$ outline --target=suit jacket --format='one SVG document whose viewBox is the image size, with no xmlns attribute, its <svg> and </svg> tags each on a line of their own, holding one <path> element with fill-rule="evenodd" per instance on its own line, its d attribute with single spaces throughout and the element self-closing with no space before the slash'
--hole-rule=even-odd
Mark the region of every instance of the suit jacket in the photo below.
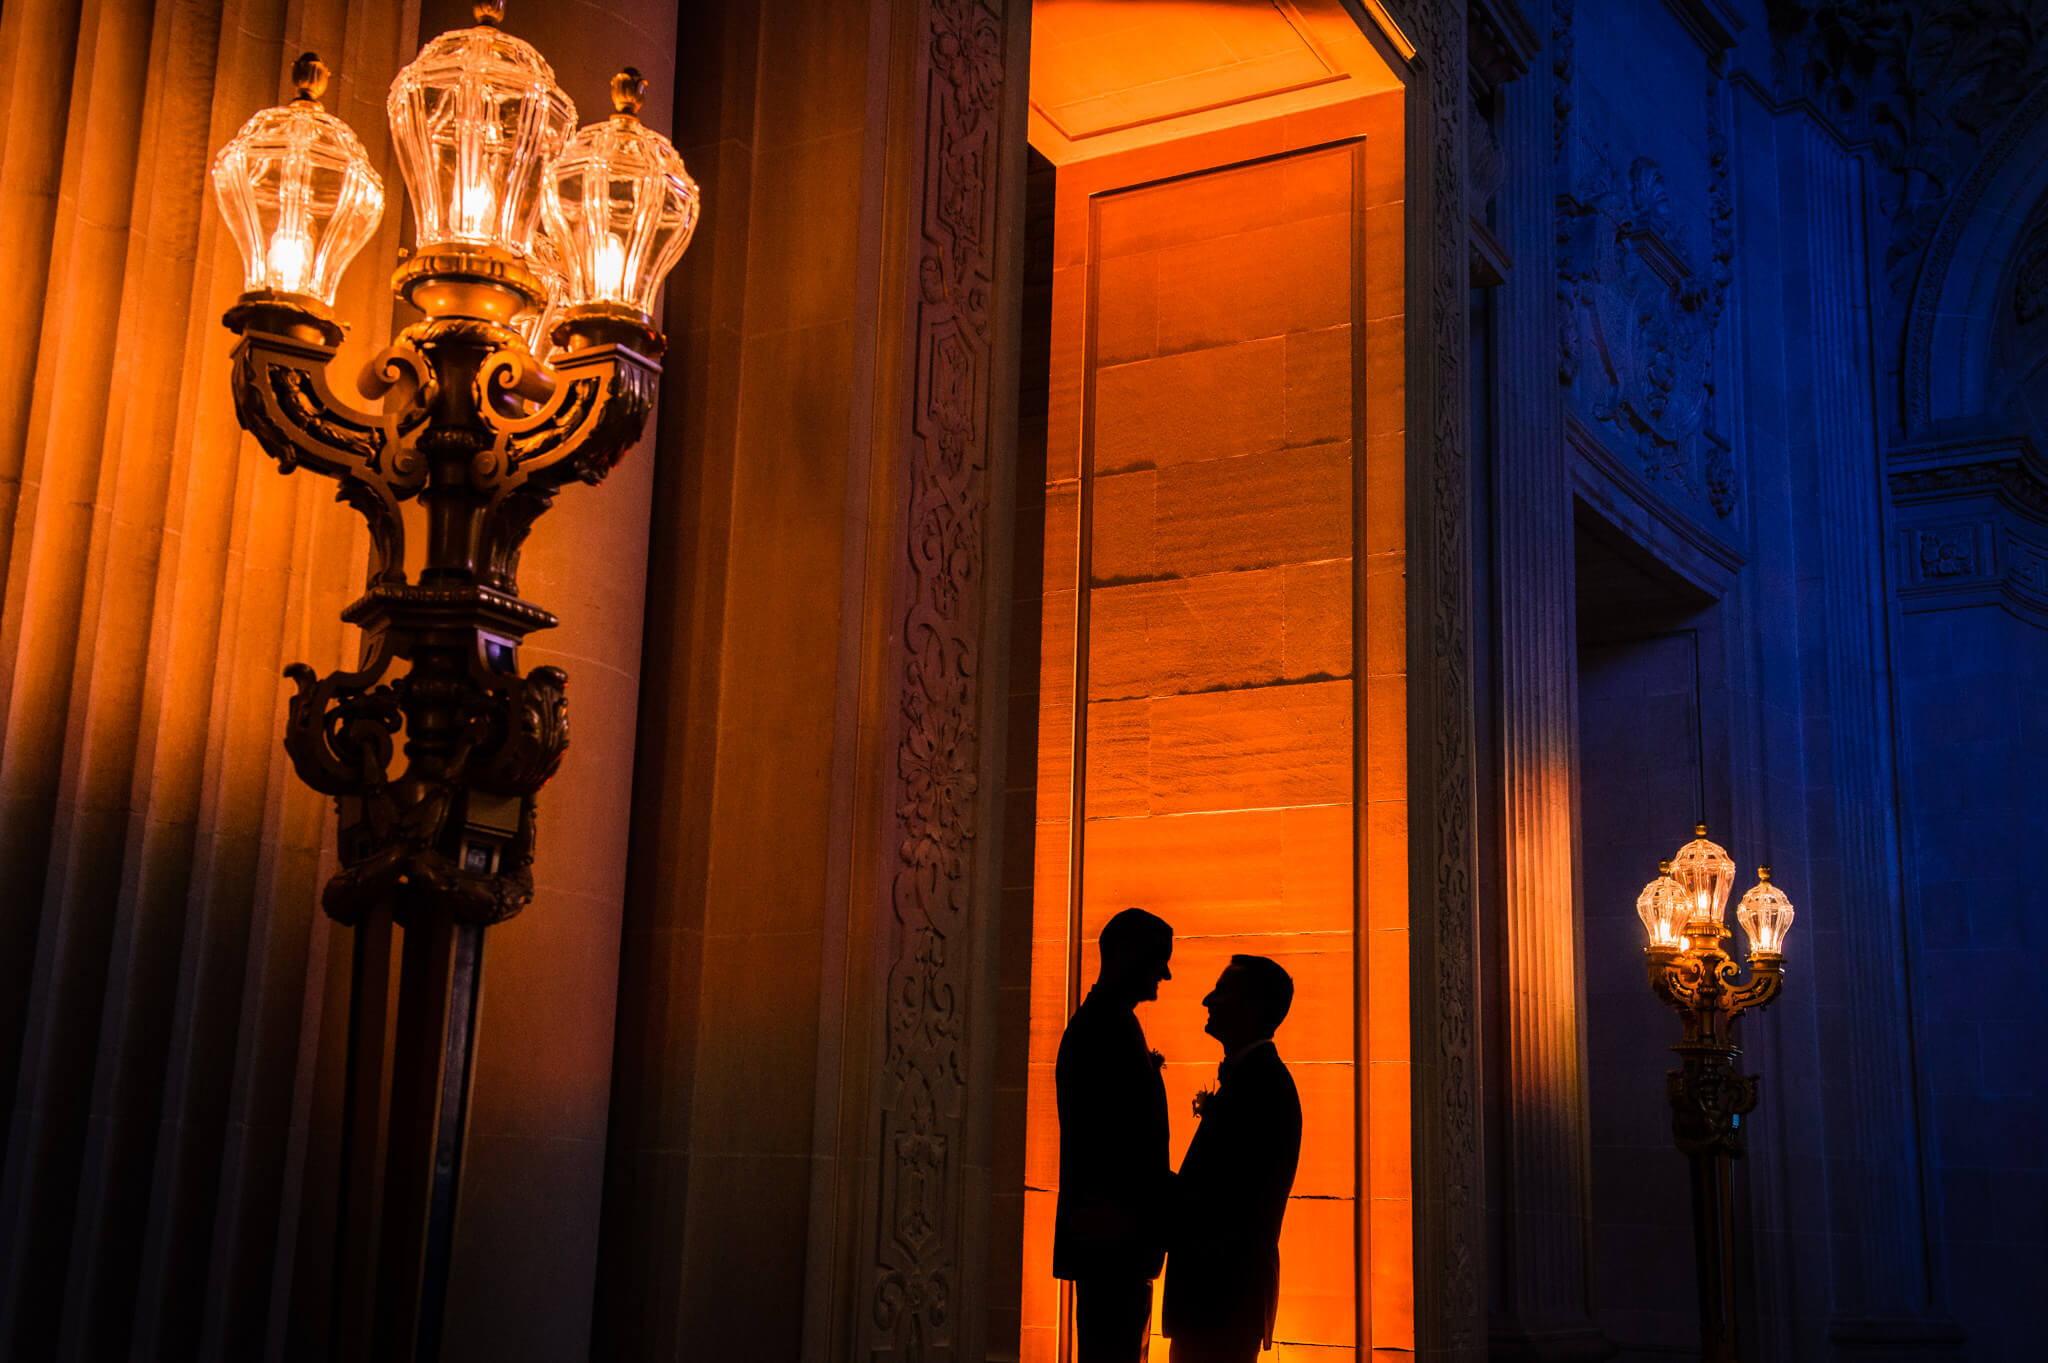
<svg viewBox="0 0 2048 1363">
<path fill-rule="evenodd" d="M 1093 989 L 1068 1024 L 1057 1054 L 1056 1087 L 1060 1130 L 1059 1185 L 1053 1255 L 1054 1276 L 1065 1279 L 1109 1277 L 1150 1279 L 1158 1274 L 1164 1256 L 1166 1192 L 1171 1176 L 1164 1083 L 1132 1009 L 1102 1000 Z"/>
<path fill-rule="evenodd" d="M 1163 1328 L 1174 1339 L 1241 1345 L 1270 1339 L 1278 1299 L 1280 1230 L 1298 1162 L 1302 1123 L 1299 1093 L 1270 1040 L 1220 1067 L 1218 1090 L 1204 1102 L 1201 1120 L 1174 1184 L 1175 1214 L 1164 1293 Z"/>
</svg>

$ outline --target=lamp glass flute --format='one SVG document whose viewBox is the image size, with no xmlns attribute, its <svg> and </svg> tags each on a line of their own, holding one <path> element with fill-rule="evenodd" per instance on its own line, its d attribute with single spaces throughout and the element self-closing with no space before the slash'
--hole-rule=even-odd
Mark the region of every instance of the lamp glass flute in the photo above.
<svg viewBox="0 0 2048 1363">
<path fill-rule="evenodd" d="M 342 272 L 375 232 L 383 211 L 383 186 L 354 131 L 318 103 L 328 81 L 328 69 L 311 53 L 301 56 L 292 73 L 299 94 L 291 103 L 254 114 L 217 156 L 210 172 L 223 216 L 244 261 L 245 291 L 302 300 L 302 307 L 330 307 Z"/>
</svg>

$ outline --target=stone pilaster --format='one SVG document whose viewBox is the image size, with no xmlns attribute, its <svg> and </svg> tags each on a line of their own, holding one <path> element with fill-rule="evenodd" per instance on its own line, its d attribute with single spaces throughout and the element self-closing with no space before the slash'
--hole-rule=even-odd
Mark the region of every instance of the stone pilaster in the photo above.
<svg viewBox="0 0 2048 1363">
<path fill-rule="evenodd" d="M 1870 275 L 1862 161 L 1803 110 L 1780 138 L 1783 175 L 1800 186 L 1791 199 L 1805 218 L 1806 257 L 1787 275 L 1805 285 L 1788 296 L 1789 336 L 1805 340 L 1804 352 L 1788 354 L 1790 387 L 1809 393 L 1813 507 L 1803 559 L 1819 588 L 1821 618 L 1804 623 L 1810 638 L 1825 638 L 1825 719 L 1808 727 L 1807 763 L 1829 787 L 1808 796 L 1826 803 L 1834 834 L 1813 848 L 1817 883 L 1832 892 L 1825 910 L 1841 919 L 1832 960 L 1816 961 L 1816 986 L 1842 1000 L 1833 1027 L 1823 1022 L 1824 1088 L 1831 1190 L 1835 1317 L 1830 1329 L 1838 1358 L 1896 1357 L 1903 1346 L 1932 1359 L 1961 1341 L 1941 1316 L 1936 1271 L 1926 1233 L 1929 1222 L 1916 1073 L 1911 1050 L 1910 943 L 1901 881 L 1892 702 L 1887 682 L 1883 577 L 1883 496 L 1871 372 Z"/>
<path fill-rule="evenodd" d="M 1477 928 L 1473 888 L 1474 809 L 1469 428 L 1467 405 L 1469 239 L 1466 202 L 1467 71 L 1463 6 L 1432 0 L 1404 0 L 1384 6 L 1416 47 L 1407 80 L 1407 420 L 1409 686 L 1413 1086 L 1415 1347 L 1420 1359 L 1459 1360 L 1483 1358 L 1483 1198 Z"/>
<path fill-rule="evenodd" d="M 814 1260 L 813 1277 L 833 1285 L 826 1317 L 813 1316 L 812 1356 L 918 1361 L 982 1358 L 994 1111 L 996 960 L 1002 902 L 999 869 L 1012 469 L 1014 457 L 1029 5 L 978 0 L 917 0 L 889 5 L 889 165 L 879 259 L 882 331 L 875 374 L 869 611 L 878 611 L 861 687 L 878 781 L 860 780 L 853 814 L 855 854 L 837 1058 L 837 1125 L 818 1139 L 836 1141 L 838 1206 L 830 1223 L 814 1219 L 812 1246 L 834 1256 L 829 1271 Z"/>
<path fill-rule="evenodd" d="M 1493 474 L 1503 817 L 1503 1016 L 1488 1034 L 1501 1039 L 1504 1244 L 1497 1248 L 1505 1273 L 1495 1295 L 1494 1356 L 1549 1358 L 1604 1357 L 1611 1348 L 1589 1320 L 1589 1138 L 1585 1076 L 1581 924 L 1575 905 L 1577 668 L 1574 606 L 1572 497 L 1562 392 L 1554 371 L 1556 317 L 1553 81 L 1567 77 L 1547 71 L 1504 88 L 1499 129 L 1507 175 L 1495 204 L 1510 268 L 1495 295 L 1499 367 L 1496 410 L 1513 415 L 1499 424 Z M 1529 16 L 1541 24 L 1546 5 Z"/>
</svg>

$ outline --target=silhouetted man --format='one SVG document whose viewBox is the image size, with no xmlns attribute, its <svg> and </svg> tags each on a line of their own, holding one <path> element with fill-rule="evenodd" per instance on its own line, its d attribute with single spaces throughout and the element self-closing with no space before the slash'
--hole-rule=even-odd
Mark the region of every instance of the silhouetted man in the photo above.
<svg viewBox="0 0 2048 1363">
<path fill-rule="evenodd" d="M 1225 1050 L 1216 1089 L 1201 1099 L 1199 1124 L 1174 1184 L 1175 1221 L 1166 1276 L 1163 1329 L 1171 1341 L 1170 1363 L 1250 1363 L 1271 1341 L 1278 1296 L 1280 1230 L 1298 1159 L 1303 1120 L 1297 1090 L 1271 1039 L 1292 1004 L 1293 984 L 1285 970 L 1269 958 L 1235 954 L 1204 1002 L 1209 1014 L 1205 1029 Z"/>
<path fill-rule="evenodd" d="M 1163 1263 L 1166 1197 L 1171 1176 L 1165 1091 L 1158 1061 L 1149 1050 L 1134 1011 L 1135 1004 L 1156 998 L 1159 983 L 1170 978 L 1172 931 L 1167 922 L 1133 907 L 1114 915 L 1099 936 L 1101 967 L 1096 983 L 1068 1023 L 1057 1056 L 1056 1086 L 1060 1131 L 1059 1188 L 1053 1257 L 1055 1277 L 1074 1281 L 1078 1363 L 1133 1363 L 1141 1357 L 1150 1316 L 1152 1283 Z"/>
</svg>

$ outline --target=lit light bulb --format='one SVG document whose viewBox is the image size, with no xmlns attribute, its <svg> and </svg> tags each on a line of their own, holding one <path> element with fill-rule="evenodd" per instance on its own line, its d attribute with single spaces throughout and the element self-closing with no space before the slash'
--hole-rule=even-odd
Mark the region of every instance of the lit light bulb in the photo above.
<svg viewBox="0 0 2048 1363">
<path fill-rule="evenodd" d="M 593 292 L 600 299 L 612 301 L 624 301 L 625 249 L 617 237 L 607 233 L 598 244 L 594 265 Z"/>
<path fill-rule="evenodd" d="M 1684 888 L 1671 874 L 1671 862 L 1660 862 L 1658 877 L 1644 887 L 1637 901 L 1638 913 L 1648 933 L 1650 948 L 1679 950 L 1684 948 L 1682 931 L 1687 915 L 1687 897 Z"/>
<path fill-rule="evenodd" d="M 311 244 L 303 228 L 286 227 L 280 229 L 272 241 L 268 254 L 268 286 L 280 292 L 297 293 L 306 291 L 311 263 Z"/>
<path fill-rule="evenodd" d="M 496 212 L 495 194 L 489 182 L 478 180 L 468 180 L 459 187 L 456 198 L 457 230 L 459 236 L 475 238 L 488 236 L 491 222 Z"/>
</svg>

